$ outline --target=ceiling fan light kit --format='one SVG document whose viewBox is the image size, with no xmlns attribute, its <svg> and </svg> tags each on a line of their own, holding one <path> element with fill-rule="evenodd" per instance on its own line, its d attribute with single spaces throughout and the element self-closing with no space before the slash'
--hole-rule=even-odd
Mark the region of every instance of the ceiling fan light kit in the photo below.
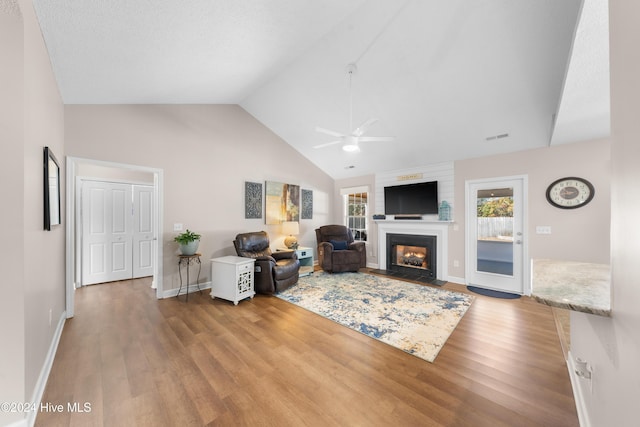
<svg viewBox="0 0 640 427">
<path fill-rule="evenodd" d="M 343 145 L 342 149 L 347 152 L 359 152 L 360 150 L 359 145 L 358 147 L 357 143 L 347 143 Z"/>
</svg>

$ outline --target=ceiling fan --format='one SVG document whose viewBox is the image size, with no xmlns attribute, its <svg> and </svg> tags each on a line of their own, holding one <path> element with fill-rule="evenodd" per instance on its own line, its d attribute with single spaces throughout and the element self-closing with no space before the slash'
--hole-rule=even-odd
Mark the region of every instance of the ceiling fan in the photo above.
<svg viewBox="0 0 640 427">
<path fill-rule="evenodd" d="M 314 148 L 322 148 L 341 143 L 344 151 L 351 152 L 356 152 L 360 151 L 359 142 L 392 142 L 396 138 L 385 136 L 363 136 L 370 126 L 377 122 L 378 118 L 370 118 L 354 129 L 352 121 L 353 117 L 353 107 L 352 78 L 357 69 L 356 63 L 352 63 L 347 66 L 347 71 L 349 75 L 349 128 L 353 129 L 350 134 L 345 134 L 320 127 L 316 127 L 316 131 L 339 139 L 334 141 L 314 146 Z"/>
</svg>

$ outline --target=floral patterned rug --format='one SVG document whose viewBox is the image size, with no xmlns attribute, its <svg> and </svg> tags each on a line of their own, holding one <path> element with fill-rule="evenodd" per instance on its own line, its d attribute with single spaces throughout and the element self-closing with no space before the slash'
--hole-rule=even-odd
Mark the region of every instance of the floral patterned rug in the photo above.
<svg viewBox="0 0 640 427">
<path fill-rule="evenodd" d="M 310 276 L 300 278 L 298 284 L 276 295 L 277 297 L 306 309 L 383 342 L 428 361 L 432 363 L 448 338 L 474 300 L 474 296 L 362 273 L 345 273 L 331 274 L 323 272 L 317 272 Z"/>
</svg>

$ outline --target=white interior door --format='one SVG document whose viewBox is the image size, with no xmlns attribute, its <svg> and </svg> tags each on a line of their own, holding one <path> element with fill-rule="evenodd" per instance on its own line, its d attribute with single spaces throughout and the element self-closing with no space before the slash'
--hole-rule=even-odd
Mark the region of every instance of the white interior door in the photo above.
<svg viewBox="0 0 640 427">
<path fill-rule="evenodd" d="M 520 294 L 529 292 L 525 284 L 526 269 L 524 263 L 526 248 L 524 232 L 525 226 L 525 214 L 524 205 L 526 186 L 526 176 L 470 181 L 466 182 L 466 231 L 466 281 L 468 285 Z"/>
<path fill-rule="evenodd" d="M 128 184 L 123 184 L 103 182 L 85 181 L 82 188 L 82 284 L 86 285 L 132 278 L 132 248 L 133 244 L 132 207 L 132 186 Z"/>
<path fill-rule="evenodd" d="M 152 186 L 133 185 L 133 278 L 145 277 L 153 275 L 153 264 L 155 257 L 153 247 L 154 249 L 153 193 L 154 190 Z"/>
</svg>

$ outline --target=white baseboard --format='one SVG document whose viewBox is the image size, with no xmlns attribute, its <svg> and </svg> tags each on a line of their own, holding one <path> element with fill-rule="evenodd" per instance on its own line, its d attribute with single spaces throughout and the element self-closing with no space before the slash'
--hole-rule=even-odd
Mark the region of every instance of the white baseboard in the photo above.
<svg viewBox="0 0 640 427">
<path fill-rule="evenodd" d="M 60 317 L 43 365 L 30 402 L 34 403 L 36 407 L 40 407 L 41 402 L 46 386 L 49 375 L 56 355 L 57 349 L 66 320 L 66 311 L 63 311 Z M 38 411 L 30 411 L 26 417 L 24 426 L 32 427 L 35 423 L 35 421 Z"/>
<path fill-rule="evenodd" d="M 580 427 L 590 427 L 591 425 L 588 414 L 587 407 L 584 397 L 583 390 L 581 386 L 581 381 L 585 381 L 576 374 L 576 367 L 574 362 L 574 358 L 569 350 L 567 357 L 567 364 L 576 406 Z"/>
<path fill-rule="evenodd" d="M 180 288 L 173 288 L 175 289 L 164 290 L 163 295 L 162 293 L 162 298 L 171 298 L 177 296 Z M 199 290 L 211 289 L 211 282 L 199 283 Z M 190 284 L 188 288 L 189 293 L 198 292 L 198 285 L 194 284 Z M 180 291 L 180 295 L 185 295 L 187 292 L 187 288 L 183 286 L 182 290 Z"/>
<path fill-rule="evenodd" d="M 456 277 L 452 276 L 448 276 L 447 281 L 452 283 L 459 284 L 465 286 L 466 286 L 466 283 L 465 278 Z"/>
<path fill-rule="evenodd" d="M 4 426 L 5 427 L 29 427 L 28 421 L 27 418 L 24 418 L 20 420 Z"/>
</svg>

